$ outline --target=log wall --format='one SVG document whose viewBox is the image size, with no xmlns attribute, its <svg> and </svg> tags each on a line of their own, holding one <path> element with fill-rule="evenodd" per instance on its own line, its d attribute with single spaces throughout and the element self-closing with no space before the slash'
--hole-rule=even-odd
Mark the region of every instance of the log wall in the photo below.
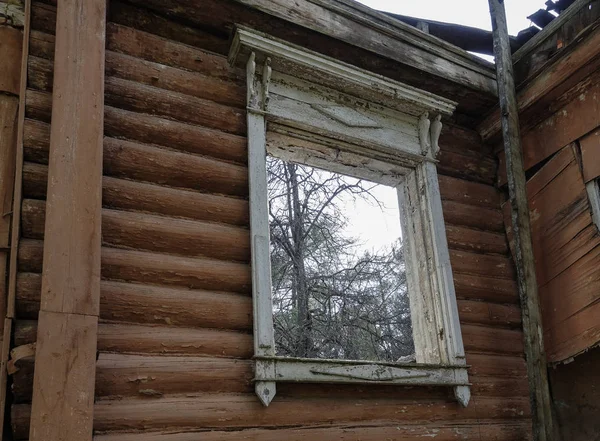
<svg viewBox="0 0 600 441">
<path fill-rule="evenodd" d="M 266 440 L 348 440 L 415 439 L 434 436 L 440 440 L 516 441 L 530 439 L 530 414 L 515 275 L 506 239 L 501 208 L 502 195 L 495 189 L 496 161 L 475 132 L 448 124 L 441 137 L 440 183 L 454 275 L 473 397 L 469 407 L 461 409 L 447 388 L 359 386 L 278 385 L 278 395 L 268 408 L 262 408 L 252 389 L 252 313 L 250 277 L 244 89 L 243 73 L 230 69 L 226 63 L 227 40 L 223 34 L 186 27 L 129 4 L 112 1 L 107 32 L 102 239 L 102 272 L 94 428 L 97 441 L 170 441 L 255 439 Z M 15 441 L 28 438 L 34 361 L 22 347 L 35 341 L 40 295 L 51 106 L 55 6 L 35 1 L 33 6 L 24 143 L 22 220 L 17 283 L 15 345 L 13 364 L 11 421 Z"/>
</svg>

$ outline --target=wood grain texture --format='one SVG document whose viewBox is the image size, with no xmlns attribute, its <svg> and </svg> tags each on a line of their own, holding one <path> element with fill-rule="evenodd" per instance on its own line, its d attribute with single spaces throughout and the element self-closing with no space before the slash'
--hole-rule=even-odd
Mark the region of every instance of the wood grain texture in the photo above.
<svg viewBox="0 0 600 441">
<path fill-rule="evenodd" d="M 92 3 L 75 0 L 62 2 L 57 18 L 57 33 L 55 47 L 55 70 L 52 103 L 51 151 L 48 170 L 48 201 L 46 212 L 44 259 L 41 302 L 36 347 L 36 358 L 43 369 L 35 369 L 30 434 L 31 441 L 53 439 L 84 440 L 92 438 L 95 366 L 99 299 L 101 233 L 100 228 L 102 173 L 102 157 L 106 4 L 102 1 Z"/>
<path fill-rule="evenodd" d="M 43 368 L 35 370 L 34 380 L 34 393 L 31 416 L 30 440 L 69 439 L 78 440 L 91 439 L 93 420 L 94 385 L 96 358 L 97 317 L 75 314 L 41 311 L 39 316 L 38 333 L 36 343 L 36 357 Z"/>
<path fill-rule="evenodd" d="M 58 18 L 55 67 L 56 72 L 52 108 L 52 127 L 50 141 L 53 153 L 50 157 L 47 217 L 47 232 L 49 240 L 45 249 L 45 273 L 43 310 L 97 315 L 99 294 L 100 234 L 104 77 L 105 10 L 102 3 L 89 5 L 79 12 L 77 2 L 67 3 Z M 88 29 L 81 36 L 76 29 Z"/>
<path fill-rule="evenodd" d="M 245 128 L 225 125 L 230 111 L 235 112 L 240 89 L 240 72 L 229 68 L 221 54 L 228 45 L 225 34 L 187 26 L 144 7 L 116 2 L 107 29 L 107 58 L 124 61 L 123 67 L 114 65 L 110 74 L 116 83 L 111 104 L 104 107 L 105 133 L 108 140 L 103 152 L 112 162 L 102 181 L 104 212 L 119 212 L 109 227 L 120 236 L 118 247 L 103 247 L 96 378 L 97 400 L 95 418 L 96 438 L 166 440 L 295 439 L 416 439 L 434 435 L 443 440 L 530 440 L 529 414 L 516 283 L 510 269 L 500 205 L 504 197 L 492 185 L 495 166 L 490 150 L 483 146 L 477 132 L 446 124 L 440 143 L 444 157 L 440 182 L 446 225 L 458 271 L 453 274 L 465 338 L 473 399 L 468 409 L 459 409 L 446 389 L 295 385 L 282 385 L 271 409 L 263 410 L 249 390 L 253 349 L 248 265 L 183 255 L 189 244 L 170 240 L 180 232 L 169 227 L 188 219 L 195 225 L 248 226 L 247 186 L 233 187 L 225 180 L 248 174 Z M 35 2 L 37 32 L 33 40 L 31 65 L 32 81 L 28 95 L 23 193 L 29 199 L 45 199 L 49 137 L 51 74 L 42 60 L 53 60 L 53 7 Z M 28 344 L 36 340 L 36 316 L 39 305 L 42 242 L 25 238 L 20 247 L 15 345 Z M 125 234 L 140 218 L 166 221 L 163 235 L 156 245 L 143 235 Z M 29 406 L 13 405 L 15 439 L 27 438 Z M 29 401 L 32 362 L 14 376 L 19 401 Z M 220 112 L 194 116 L 191 104 L 204 100 Z M 202 87 L 214 85 L 225 93 L 224 100 Z M 42 238 L 38 227 L 28 230 L 27 235 Z M 165 97 L 180 108 L 158 105 Z M 183 83 L 185 79 L 198 86 L 194 89 Z M 155 251 L 161 240 L 165 245 L 161 252 Z M 40 219 L 39 210 L 27 219 Z M 207 251 L 229 254 L 235 250 Z"/>
<path fill-rule="evenodd" d="M 137 284 L 103 280 L 101 284 L 101 319 L 109 321 L 148 324 L 247 331 L 252 329 L 252 312 L 251 301 L 249 297 L 229 293 Z M 39 310 L 41 290 L 41 275 L 34 273 L 19 273 L 17 283 L 16 311 L 21 319 L 36 319 Z M 478 314 L 478 321 L 485 321 L 485 314 Z"/>
<path fill-rule="evenodd" d="M 247 200 L 216 195 L 146 183 L 103 176 L 103 207 L 122 210 L 131 210 L 202 221 L 215 222 L 245 227 L 249 224 L 249 209 Z M 46 199 L 47 175 L 47 166 L 26 161 L 23 168 L 23 194 L 25 198 L 40 199 Z"/>
<path fill-rule="evenodd" d="M 142 283 L 153 283 L 174 286 L 183 286 L 193 289 L 200 289 L 235 292 L 243 294 L 249 293 L 251 283 L 249 265 L 241 263 L 222 261 L 214 259 L 188 257 L 175 255 L 123 249 L 110 248 L 102 247 L 102 276 L 111 279 Z M 20 242 L 18 259 L 20 271 L 42 273 L 42 257 L 43 241 L 25 239 Z"/>
<path fill-rule="evenodd" d="M 158 252 L 164 252 L 188 256 L 205 257 L 231 261 L 250 262 L 250 239 L 248 229 L 237 227 L 141 213 L 102 209 L 102 244 L 109 247 L 128 248 Z M 42 201 L 24 199 L 22 213 L 23 237 L 38 239 L 44 239 L 44 223 L 46 204 Z"/>
<path fill-rule="evenodd" d="M 23 44 L 23 30 L 15 28 L 10 26 L 0 25 L 0 40 L 2 43 L 0 46 L 0 59 L 4 60 L 0 65 L 0 91 L 18 96 L 20 94 L 21 72 L 21 63 Z"/>
</svg>

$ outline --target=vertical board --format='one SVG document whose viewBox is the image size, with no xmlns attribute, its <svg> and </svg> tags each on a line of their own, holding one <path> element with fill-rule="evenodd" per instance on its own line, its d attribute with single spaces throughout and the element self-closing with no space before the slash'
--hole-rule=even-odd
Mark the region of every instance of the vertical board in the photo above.
<svg viewBox="0 0 600 441">
<path fill-rule="evenodd" d="M 30 441 L 83 441 L 92 439 L 94 394 L 100 287 L 101 209 L 106 12 L 106 0 L 64 0 L 58 4 L 57 17 L 49 165 L 42 281 L 41 308 L 39 318 L 30 431 Z"/>
<path fill-rule="evenodd" d="M 98 315 L 99 304 L 102 155 L 106 2 L 102 0 L 89 2 L 78 0 L 62 1 L 57 10 L 57 21 L 51 132 L 48 186 L 48 199 L 45 236 L 42 309 L 48 311 Z"/>
</svg>

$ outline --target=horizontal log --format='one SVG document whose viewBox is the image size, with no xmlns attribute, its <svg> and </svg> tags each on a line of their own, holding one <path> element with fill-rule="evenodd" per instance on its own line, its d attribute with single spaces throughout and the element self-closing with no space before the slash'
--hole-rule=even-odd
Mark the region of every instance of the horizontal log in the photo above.
<svg viewBox="0 0 600 441">
<path fill-rule="evenodd" d="M 466 204 L 491 209 L 498 209 L 503 201 L 502 194 L 493 186 L 447 176 L 440 174 L 438 177 L 441 195 L 443 200 L 449 200 Z"/>
<path fill-rule="evenodd" d="M 443 200 L 442 203 L 444 219 L 447 225 L 464 226 L 486 231 L 500 233 L 504 233 L 504 221 L 502 213 L 499 207 L 495 208 L 487 208 L 479 206 L 475 206 L 450 200 Z"/>
<path fill-rule="evenodd" d="M 248 229 L 244 228 L 204 222 L 126 211 L 102 209 L 102 245 L 109 247 L 120 247 L 140 249 L 150 251 L 245 262 L 250 261 L 250 234 Z M 21 217 L 23 237 L 34 239 L 44 239 L 46 205 L 44 201 L 24 199 L 22 203 L 22 212 Z"/>
<path fill-rule="evenodd" d="M 150 54 L 157 53 L 175 59 L 181 58 L 187 62 L 182 65 L 191 70 L 202 68 L 206 70 L 220 66 L 206 61 L 212 58 L 224 60 L 223 56 L 207 53 L 195 48 L 202 48 L 213 52 L 226 54 L 229 48 L 228 36 L 216 36 L 195 27 L 186 26 L 181 23 L 175 23 L 162 16 L 153 13 L 144 8 L 138 8 L 119 1 L 115 1 L 111 5 L 109 18 L 111 22 L 107 23 L 107 49 L 113 50 L 118 46 L 125 54 L 127 48 Z M 56 6 L 33 2 L 32 9 L 32 28 L 36 31 L 40 31 L 52 36 L 55 32 L 56 20 Z M 222 69 L 228 69 L 226 61 L 220 61 L 223 65 Z M 160 44 L 161 40 L 171 44 Z"/>
<path fill-rule="evenodd" d="M 519 303 L 518 290 L 516 280 L 495 278 L 468 274 L 462 274 L 453 272 L 456 293 L 457 297 L 470 300 L 481 300 L 499 303 L 508 303 L 515 304 Z"/>
<path fill-rule="evenodd" d="M 444 426 L 439 424 L 419 425 L 381 425 L 362 427 L 337 425 L 324 428 L 311 428 L 307 427 L 291 429 L 249 429 L 241 431 L 217 431 L 189 433 L 141 433 L 97 435 L 93 438 L 97 441 L 197 441 L 201 439 L 205 441 L 236 441 L 242 439 L 268 441 L 303 441 L 310 440 L 329 441 L 350 440 L 375 441 L 400 439 L 404 441 L 419 441 L 426 439 L 433 438 L 437 441 L 473 441 L 481 439 L 499 441 L 522 441 L 530 438 L 531 427 L 527 422 L 504 422 L 500 423 L 462 425 L 458 428 L 452 425 Z"/>
<path fill-rule="evenodd" d="M 506 235 L 501 233 L 487 232 L 464 227 L 460 226 L 446 225 L 446 231 L 448 246 L 452 249 L 457 250 L 472 251 L 480 253 L 508 254 L 508 245 Z"/>
<path fill-rule="evenodd" d="M 524 356 L 497 355 L 489 354 L 468 353 L 466 358 L 469 366 L 469 377 L 519 378 L 523 379 L 527 378 L 527 369 Z"/>
<path fill-rule="evenodd" d="M 252 335 L 247 333 L 210 329 L 200 329 L 160 326 L 146 326 L 130 324 L 100 322 L 98 330 L 98 351 L 135 354 L 178 355 L 185 355 L 236 358 L 247 359 L 253 355 L 253 346 Z M 17 320 L 15 328 L 15 346 L 36 342 L 37 326 L 37 321 Z"/>
<path fill-rule="evenodd" d="M 29 52 L 30 56 L 42 58 L 48 60 L 54 60 L 55 40 L 55 36 L 51 34 L 38 30 L 32 29 L 30 35 L 30 39 Z"/>
<path fill-rule="evenodd" d="M 246 100 L 245 83 L 238 79 L 221 78 L 164 65 L 132 56 L 108 50 L 106 54 L 105 72 L 107 77 L 113 77 L 133 81 L 162 89 L 212 101 L 218 103 L 239 108 L 245 108 Z M 52 88 L 53 68 L 53 53 L 48 46 L 52 37 L 36 31 L 36 39 L 32 41 L 33 51 L 28 59 L 29 73 L 29 86 L 38 90 L 51 92 Z M 39 52 L 41 57 L 36 56 Z"/>
<path fill-rule="evenodd" d="M 246 167 L 201 156 L 177 152 L 149 145 L 111 138 L 104 138 L 103 170 L 104 174 L 115 177 L 146 181 L 158 184 L 237 196 L 248 197 L 248 172 Z M 24 156 L 27 161 L 47 163 L 49 144 L 49 124 L 29 119 L 25 121 L 24 133 Z"/>
<path fill-rule="evenodd" d="M 33 1 L 31 5 L 31 28 L 35 30 L 42 31 L 46 33 L 53 34 L 55 33 L 56 25 L 56 6 L 43 3 L 39 1 Z"/>
<path fill-rule="evenodd" d="M 111 21 L 166 37 L 170 40 L 176 40 L 191 46 L 200 47 L 214 52 L 226 54 L 229 48 L 228 35 L 217 35 L 213 32 L 207 32 L 197 27 L 186 26 L 180 22 L 174 22 L 163 16 L 164 15 L 155 14 L 145 8 L 139 8 L 124 2 L 115 1 L 111 3 L 110 16 Z M 111 41 L 110 29 L 107 29 L 107 41 Z M 148 41 L 142 40 L 140 43 L 144 44 Z M 127 37 L 120 36 L 122 39 Z"/>
<path fill-rule="evenodd" d="M 247 138 L 204 127 L 193 125 L 145 114 L 105 106 L 105 135 L 110 137 L 123 138 L 147 144 L 159 145 L 184 152 L 194 153 L 243 164 L 247 164 Z"/>
<path fill-rule="evenodd" d="M 182 286 L 192 289 L 201 289 L 234 292 L 244 294 L 249 294 L 251 289 L 251 278 L 249 265 L 208 259 L 194 258 L 139 251 L 109 248 L 103 247 L 101 256 L 102 262 L 102 277 L 106 279 L 128 281 L 149 284 L 156 284 Z M 22 239 L 19 244 L 18 263 L 19 271 L 25 272 L 42 273 L 43 241 L 29 239 Z"/>
<path fill-rule="evenodd" d="M 169 394 L 188 393 L 243 393 L 252 391 L 253 365 L 252 360 L 243 360 L 205 357 L 150 355 L 139 355 L 100 353 L 96 366 L 96 374 L 95 393 L 96 399 L 102 399 L 124 397 L 147 397 L 154 398 Z M 31 402 L 35 359 L 31 357 L 18 362 L 19 370 L 12 376 L 13 380 L 12 392 L 15 402 L 20 403 Z"/>
<path fill-rule="evenodd" d="M 450 249 L 450 258 L 453 272 L 464 274 L 478 275 L 493 278 L 501 278 L 514 280 L 516 276 L 512 260 L 508 257 L 497 255 L 488 255 L 464 251 L 459 251 Z"/>
<path fill-rule="evenodd" d="M 219 222 L 246 227 L 249 225 L 249 209 L 247 200 L 203 193 L 120 179 L 104 176 L 103 181 L 102 199 L 104 207 L 125 210 L 134 210 L 171 216 L 187 218 L 203 221 Z M 47 175 L 47 165 L 25 162 L 23 169 L 23 194 L 25 198 L 46 199 Z"/>
<path fill-rule="evenodd" d="M 173 119 L 183 122 L 211 128 L 238 135 L 246 135 L 246 111 L 215 103 L 211 101 L 142 84 L 132 81 L 124 80 L 108 76 L 105 81 L 105 103 L 111 106 L 137 112 L 150 114 Z"/>
<path fill-rule="evenodd" d="M 235 162 L 247 163 L 247 155 L 246 138 L 212 129 L 183 123 L 150 115 L 118 109 L 105 105 L 105 135 L 118 138 L 125 138 L 148 144 L 156 144 L 191 153 L 195 153 Z M 26 114 L 28 118 L 39 121 L 49 123 L 51 116 L 51 94 L 28 89 L 26 97 Z"/>
<path fill-rule="evenodd" d="M 464 424 L 479 422 L 479 415 L 485 415 L 487 421 L 511 419 L 515 422 L 529 417 L 529 400 L 525 398 L 482 398 L 463 410 L 457 403 L 442 401 L 415 401 L 405 398 L 377 400 L 371 399 L 340 400 L 335 397 L 314 399 L 277 396 L 268 408 L 264 408 L 253 394 L 204 394 L 184 397 L 164 397 L 151 400 L 145 399 L 101 400 L 94 405 L 94 430 L 99 433 L 111 431 L 158 430 L 187 431 L 202 428 L 203 430 L 212 429 L 275 428 L 279 430 L 296 426 L 336 425 L 352 423 L 355 427 L 362 423 L 393 424 L 397 427 L 406 424 L 435 424 L 454 423 L 459 419 Z M 22 428 L 14 427 L 16 422 L 26 423 L 30 405 L 14 405 L 13 410 L 13 426 L 17 431 L 16 439 L 22 439 L 17 435 L 27 432 Z"/>
<path fill-rule="evenodd" d="M 248 171 L 246 167 L 226 163 L 209 158 L 184 153 L 174 152 L 159 148 L 127 141 L 110 138 L 105 138 L 104 147 L 104 173 L 112 176 L 152 182 L 160 184 L 244 197 L 248 195 Z"/>
<path fill-rule="evenodd" d="M 123 56 L 115 55 L 114 66 L 107 56 L 107 75 L 105 79 L 105 103 L 110 106 L 143 113 L 153 114 L 238 135 L 245 135 L 246 129 L 245 110 L 218 103 L 206 98 L 189 95 L 190 89 L 174 91 L 159 87 L 171 84 L 170 89 L 175 89 L 173 82 L 177 80 L 175 74 L 172 70 L 169 78 L 166 73 L 161 77 L 142 61 L 139 66 L 129 60 L 127 64 L 122 60 Z M 46 59 L 30 56 L 28 60 L 28 86 L 38 91 L 51 92 L 53 83 L 53 63 Z M 120 78 L 128 76 L 124 70 L 129 66 L 130 70 L 139 69 L 139 74 L 130 73 L 131 80 Z M 241 90 L 236 89 L 232 92 L 228 92 L 229 100 L 234 99 Z M 195 87 L 215 87 L 214 83 L 200 86 L 196 77 Z M 109 75 L 111 70 L 119 73 L 119 77 Z M 126 64 L 121 68 L 115 67 L 118 64 Z M 146 79 L 148 84 L 137 82 Z M 188 78 L 184 78 L 185 82 L 193 82 Z M 236 107 L 241 107 L 238 101 Z M 221 83 L 220 90 L 224 87 Z"/>
<path fill-rule="evenodd" d="M 523 333 L 519 330 L 502 329 L 497 327 L 462 324 L 461 329 L 465 350 L 468 352 L 479 352 L 497 354 L 523 355 Z"/>
<path fill-rule="evenodd" d="M 51 118 L 52 94 L 47 92 L 38 91 L 31 89 L 27 89 L 26 94 L 26 108 L 25 113 L 26 117 L 43 122 L 50 123 Z"/>
<path fill-rule="evenodd" d="M 249 297 L 226 293 L 195 290 L 186 290 L 102 280 L 101 285 L 101 319 L 113 321 L 147 324 L 165 324 L 179 326 L 217 328 L 237 330 L 252 330 L 252 305 Z M 515 306 L 493 304 L 493 303 L 459 300 L 458 304 L 461 322 L 490 325 L 517 326 L 520 322 L 520 309 Z M 41 275 L 33 273 L 19 273 L 17 279 L 16 306 L 17 316 L 22 319 L 36 319 L 38 314 L 41 289 Z"/>
<path fill-rule="evenodd" d="M 252 302 L 249 297 L 221 292 L 170 288 L 161 286 L 134 284 L 102 280 L 101 285 L 100 310 L 100 318 L 107 321 L 178 326 L 200 328 L 212 328 L 248 331 L 252 329 Z M 36 319 L 40 308 L 41 275 L 33 273 L 18 273 L 16 289 L 16 312 L 19 319 Z"/>
<path fill-rule="evenodd" d="M 493 326 L 495 325 L 517 327 L 521 325 L 521 308 L 515 305 L 504 305 L 493 303 L 479 301 L 463 300 L 458 299 L 459 316 L 461 323 L 481 324 Z"/>
<path fill-rule="evenodd" d="M 490 185 L 494 184 L 496 178 L 497 166 L 496 160 L 489 156 L 484 156 L 476 157 L 451 151 L 445 151 L 442 149 L 439 156 L 439 162 L 437 165 L 439 173 L 449 176 L 479 182 Z"/>
<path fill-rule="evenodd" d="M 221 104 L 238 108 L 245 109 L 246 105 L 246 96 L 245 83 L 240 81 L 234 82 L 228 79 L 222 79 L 211 76 L 167 66 L 160 64 L 111 51 L 106 52 L 106 76 L 133 81 L 162 89 L 212 101 Z"/>
<path fill-rule="evenodd" d="M 128 22 L 121 25 L 118 18 L 114 23 L 107 23 L 107 49 L 156 63 L 179 68 L 237 82 L 243 82 L 246 74 L 243 70 L 230 67 L 226 57 L 217 53 L 211 53 L 201 49 L 211 50 L 210 48 L 199 44 L 189 44 L 177 41 L 178 38 L 165 38 L 165 35 L 161 36 L 152 29 L 145 29 L 141 26 L 132 26 Z M 179 37 L 186 28 L 178 24 L 175 32 Z M 226 54 L 229 49 L 229 42 L 227 42 Z"/>
</svg>

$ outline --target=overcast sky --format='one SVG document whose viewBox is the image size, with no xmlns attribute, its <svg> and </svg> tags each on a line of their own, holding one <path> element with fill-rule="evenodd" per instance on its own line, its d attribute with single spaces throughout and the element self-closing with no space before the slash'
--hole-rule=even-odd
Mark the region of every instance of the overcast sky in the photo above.
<svg viewBox="0 0 600 441">
<path fill-rule="evenodd" d="M 490 15 L 487 0 L 358 0 L 359 2 L 375 9 L 411 16 L 439 21 L 466 25 L 484 29 L 491 30 Z M 526 17 L 538 10 L 545 7 L 545 0 L 505 0 L 509 33 L 515 35 L 521 30 L 530 26 L 530 22 Z"/>
</svg>

